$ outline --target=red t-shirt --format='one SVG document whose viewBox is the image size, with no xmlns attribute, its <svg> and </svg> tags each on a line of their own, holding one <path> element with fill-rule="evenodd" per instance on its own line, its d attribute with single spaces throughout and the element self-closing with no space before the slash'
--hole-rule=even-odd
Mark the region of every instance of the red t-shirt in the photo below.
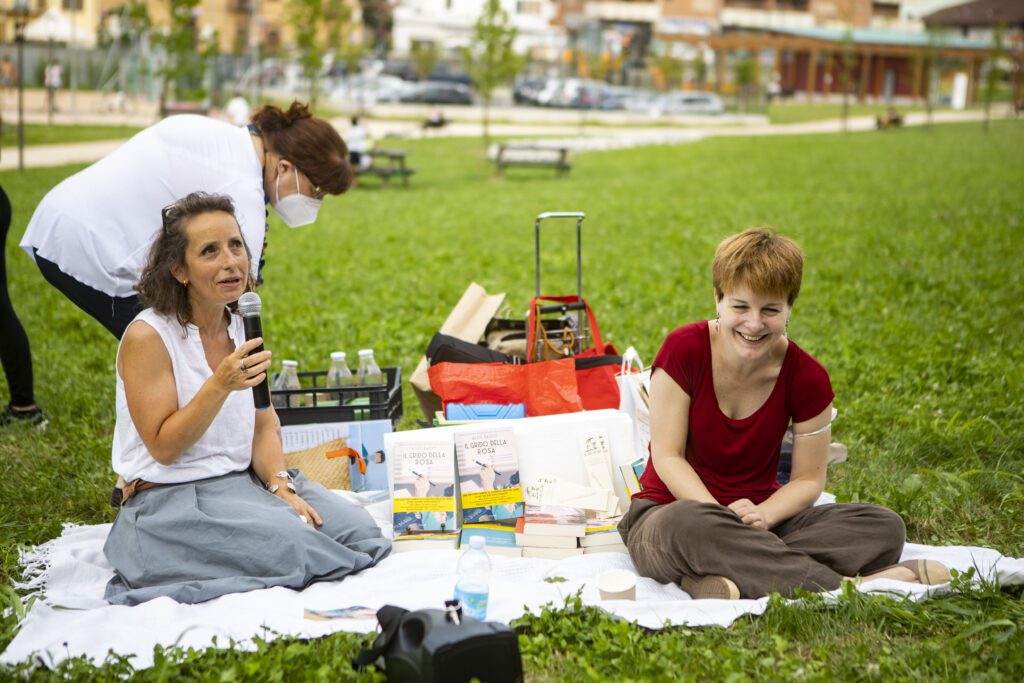
<svg viewBox="0 0 1024 683">
<path fill-rule="evenodd" d="M 759 409 L 745 419 L 730 419 L 720 410 L 713 384 L 711 348 L 708 321 L 702 321 L 679 328 L 670 333 L 652 365 L 666 372 L 690 398 L 685 456 L 713 497 L 724 506 L 738 499 L 747 498 L 758 505 L 780 487 L 776 480 L 782 439 L 791 421 L 797 423 L 818 416 L 833 401 L 834 395 L 827 372 L 821 364 L 790 340 L 778 379 L 769 397 Z M 634 496 L 663 504 L 676 499 L 659 477 L 650 458 L 640 480 L 642 491 Z"/>
</svg>

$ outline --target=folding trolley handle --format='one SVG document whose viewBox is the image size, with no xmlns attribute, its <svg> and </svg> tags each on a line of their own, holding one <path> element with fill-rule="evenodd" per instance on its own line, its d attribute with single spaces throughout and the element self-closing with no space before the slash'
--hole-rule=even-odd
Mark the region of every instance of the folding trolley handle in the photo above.
<svg viewBox="0 0 1024 683">
<path fill-rule="evenodd" d="M 578 334 L 575 352 L 580 352 L 588 331 L 582 292 L 581 228 L 586 213 L 580 212 L 547 212 L 537 215 L 535 223 L 535 249 L 536 297 L 541 297 L 540 232 L 541 222 L 547 219 L 556 218 L 576 218 L 577 290 L 577 301 L 573 303 L 555 304 L 540 306 L 539 313 L 545 313 L 566 312 L 572 310 L 576 311 L 576 327 Z"/>
</svg>

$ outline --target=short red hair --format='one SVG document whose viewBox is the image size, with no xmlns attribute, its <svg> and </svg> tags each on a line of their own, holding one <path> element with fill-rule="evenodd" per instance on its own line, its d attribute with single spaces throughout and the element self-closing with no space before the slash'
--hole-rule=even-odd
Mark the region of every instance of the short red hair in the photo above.
<svg viewBox="0 0 1024 683">
<path fill-rule="evenodd" d="M 717 246 L 712 266 L 712 276 L 716 299 L 720 300 L 725 293 L 745 284 L 757 293 L 785 296 L 789 305 L 793 305 L 799 293 L 802 279 L 803 259 L 802 249 L 791 239 L 777 235 L 771 228 L 751 228 L 727 238 Z"/>
</svg>

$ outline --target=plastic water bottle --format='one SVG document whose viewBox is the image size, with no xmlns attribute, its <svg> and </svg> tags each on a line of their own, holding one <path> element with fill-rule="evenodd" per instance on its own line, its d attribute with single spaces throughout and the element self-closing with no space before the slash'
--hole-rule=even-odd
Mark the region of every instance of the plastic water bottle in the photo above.
<svg viewBox="0 0 1024 683">
<path fill-rule="evenodd" d="M 339 351 L 330 353 L 331 363 L 325 381 L 325 388 L 339 388 L 351 386 L 355 380 L 347 364 L 345 352 Z M 322 406 L 338 406 L 341 393 L 320 393 L 317 405 Z"/>
<path fill-rule="evenodd" d="M 283 360 L 281 371 L 275 379 L 271 388 L 272 402 L 275 408 L 293 407 L 300 407 L 305 405 L 305 400 L 302 395 L 280 396 L 275 393 L 284 390 L 302 389 L 297 372 L 298 362 L 293 360 Z"/>
<path fill-rule="evenodd" d="M 454 597 L 461 602 L 463 614 L 479 621 L 486 621 L 489 593 L 489 583 L 492 567 L 490 558 L 485 549 L 486 540 L 483 536 L 475 535 L 470 537 L 470 548 L 463 554 L 458 563 Z"/>
</svg>

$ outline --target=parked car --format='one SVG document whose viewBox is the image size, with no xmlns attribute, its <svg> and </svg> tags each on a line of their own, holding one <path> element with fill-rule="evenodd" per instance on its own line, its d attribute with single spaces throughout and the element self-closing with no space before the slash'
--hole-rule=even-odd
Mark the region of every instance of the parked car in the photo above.
<svg viewBox="0 0 1024 683">
<path fill-rule="evenodd" d="M 517 80 L 513 89 L 513 96 L 515 104 L 530 105 L 539 105 L 538 96 L 548 82 L 548 79 L 540 78 L 526 78 Z"/>
<path fill-rule="evenodd" d="M 718 115 L 724 113 L 724 106 L 722 100 L 716 94 L 700 91 L 687 91 L 685 92 L 675 92 L 666 94 L 659 98 L 654 106 L 657 113 L 665 115 L 675 115 L 698 114 Z"/>
<path fill-rule="evenodd" d="M 370 76 L 363 74 L 358 74 L 340 80 L 339 84 L 330 92 L 330 100 L 341 103 L 360 103 L 364 105 L 371 106 L 379 102 L 398 102 L 401 96 L 414 85 L 396 77 L 386 75 Z"/>
<path fill-rule="evenodd" d="M 410 103 L 446 104 L 469 105 L 474 104 L 471 90 L 463 84 L 447 82 L 424 81 L 413 85 L 410 89 L 399 96 L 399 101 Z"/>
</svg>

